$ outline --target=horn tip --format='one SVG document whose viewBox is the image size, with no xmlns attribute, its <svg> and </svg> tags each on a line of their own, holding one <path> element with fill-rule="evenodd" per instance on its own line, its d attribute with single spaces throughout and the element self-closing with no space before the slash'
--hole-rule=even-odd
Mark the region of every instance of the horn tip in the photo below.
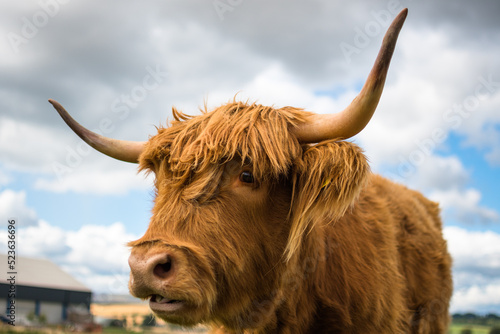
<svg viewBox="0 0 500 334">
<path fill-rule="evenodd" d="M 48 99 L 48 101 L 51 105 L 52 103 L 52 106 L 56 107 L 56 106 L 60 105 L 56 100 L 52 99 Z"/>
<path fill-rule="evenodd" d="M 406 18 L 408 14 L 408 8 L 404 8 L 397 16 L 397 19 L 404 21 Z"/>
</svg>

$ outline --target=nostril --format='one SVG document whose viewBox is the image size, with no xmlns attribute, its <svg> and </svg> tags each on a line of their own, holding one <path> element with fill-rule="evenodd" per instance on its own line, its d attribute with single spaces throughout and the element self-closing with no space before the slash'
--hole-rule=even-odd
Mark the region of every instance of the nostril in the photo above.
<svg viewBox="0 0 500 334">
<path fill-rule="evenodd" d="M 160 278 L 166 278 L 169 276 L 172 269 L 172 259 L 168 255 L 162 262 L 157 264 L 154 268 L 153 271 L 154 275 Z"/>
</svg>

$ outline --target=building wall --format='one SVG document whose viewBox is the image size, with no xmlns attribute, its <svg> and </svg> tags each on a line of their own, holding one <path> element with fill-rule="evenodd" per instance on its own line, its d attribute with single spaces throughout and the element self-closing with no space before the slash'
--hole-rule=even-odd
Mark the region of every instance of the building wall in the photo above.
<svg viewBox="0 0 500 334">
<path fill-rule="evenodd" d="M 35 312 L 36 305 L 35 301 L 31 300 L 23 300 L 17 299 L 15 300 L 16 310 L 15 308 L 16 323 L 19 323 L 23 321 L 26 321 L 29 314 L 34 314 Z"/>
<path fill-rule="evenodd" d="M 48 324 L 54 324 L 61 323 L 63 320 L 63 305 L 62 303 L 52 302 L 40 302 L 39 316 L 40 315 L 44 315 L 46 318 Z"/>
<path fill-rule="evenodd" d="M 27 318 L 28 314 L 44 315 L 49 323 L 59 323 L 67 319 L 67 311 L 69 307 L 76 307 L 90 312 L 91 292 L 79 291 L 74 291 L 55 289 L 26 286 L 16 286 L 16 294 L 15 303 L 16 307 L 15 312 L 17 322 Z M 7 299 L 9 287 L 9 284 L 0 283 L 0 312 L 4 315 L 9 304 Z"/>
</svg>

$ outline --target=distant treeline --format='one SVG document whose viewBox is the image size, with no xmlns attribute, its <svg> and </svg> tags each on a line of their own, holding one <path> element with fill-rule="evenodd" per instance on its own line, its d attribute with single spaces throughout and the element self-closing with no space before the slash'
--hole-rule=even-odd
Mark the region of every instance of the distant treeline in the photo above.
<svg viewBox="0 0 500 334">
<path fill-rule="evenodd" d="M 476 325 L 495 326 L 500 326 L 500 316 L 492 313 L 484 315 L 480 315 L 472 313 L 457 313 L 452 315 L 453 323 L 460 324 L 472 324 Z"/>
</svg>

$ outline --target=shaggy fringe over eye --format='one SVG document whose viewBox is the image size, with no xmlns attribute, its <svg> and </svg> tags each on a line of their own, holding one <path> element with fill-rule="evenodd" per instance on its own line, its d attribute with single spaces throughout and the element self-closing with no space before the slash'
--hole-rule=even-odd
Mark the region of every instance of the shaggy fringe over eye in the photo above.
<svg viewBox="0 0 500 334">
<path fill-rule="evenodd" d="M 241 158 L 242 164 L 249 163 L 253 166 L 253 172 L 256 178 L 262 180 L 267 177 L 277 178 L 279 175 L 286 174 L 294 162 L 302 154 L 302 149 L 296 138 L 289 132 L 289 128 L 304 122 L 311 114 L 301 109 L 290 107 L 285 107 L 277 109 L 256 104 L 233 101 L 210 112 L 205 108 L 200 116 L 190 116 L 182 113 L 173 108 L 174 120 L 169 128 L 159 128 L 158 133 L 149 140 L 140 159 L 140 170 L 157 168 L 163 161 L 167 161 L 168 169 L 172 172 L 177 186 L 181 186 L 189 183 L 194 172 L 201 175 L 212 168 L 214 164 L 220 165 L 234 158 Z"/>
<path fill-rule="evenodd" d="M 303 240 L 312 229 L 320 222 L 338 220 L 354 202 L 365 185 L 370 169 L 366 158 L 359 147 L 349 142 L 329 140 L 310 147 L 305 151 L 301 162 L 296 165 L 297 169 L 294 174 L 294 191 L 292 207 L 292 225 L 285 255 L 288 262 L 299 249 Z"/>
</svg>

